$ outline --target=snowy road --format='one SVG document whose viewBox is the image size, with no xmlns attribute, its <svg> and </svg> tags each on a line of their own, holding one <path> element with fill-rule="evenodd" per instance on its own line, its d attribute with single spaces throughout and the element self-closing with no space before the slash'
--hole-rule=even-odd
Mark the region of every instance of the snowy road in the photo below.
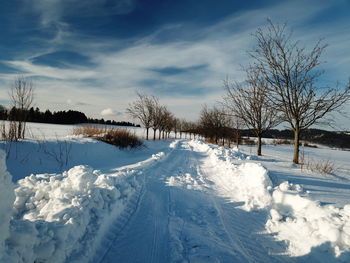
<svg viewBox="0 0 350 263">
<path fill-rule="evenodd" d="M 342 170 L 340 175 L 326 175 L 299 169 L 283 159 L 283 147 L 272 148 L 276 153 L 276 157 L 267 156 L 259 157 L 248 155 L 235 148 L 230 149 L 208 144 L 200 140 L 145 141 L 145 147 L 135 150 L 119 150 L 109 145 L 86 138 L 71 138 L 70 142 L 74 153 L 66 171 L 60 172 L 49 161 L 36 169 L 56 172 L 25 176 L 15 184 L 11 183 L 11 175 L 6 171 L 5 154 L 0 159 L 0 182 L 4 189 L 15 189 L 11 199 L 7 193 L 7 201 L 0 206 L 0 213 L 5 213 L 7 219 L 0 227 L 0 247 L 0 262 L 18 263 L 47 262 L 57 263 L 92 262 L 104 263 L 123 262 L 315 262 L 350 262 L 350 206 L 347 198 L 350 194 L 349 175 Z M 34 142 L 26 142 L 18 156 L 27 156 L 21 167 L 16 170 L 14 159 L 9 162 L 11 170 L 24 175 L 31 173 L 38 156 L 45 157 L 39 150 L 46 149 L 55 149 L 55 144 L 49 141 L 41 148 Z M 347 152 L 334 152 L 341 156 L 346 156 Z M 322 153 L 313 149 L 311 153 Z"/>
<path fill-rule="evenodd" d="M 217 193 L 231 190 L 224 188 L 226 183 L 218 184 L 209 179 L 213 176 L 221 177 L 220 173 L 225 172 L 220 167 L 216 167 L 209 154 L 194 148 L 188 141 L 180 141 L 166 158 L 150 169 L 144 171 L 145 184 L 134 205 L 134 211 L 114 224 L 102 243 L 102 249 L 98 250 L 94 262 L 118 262 L 290 262 L 291 259 L 277 254 L 283 251 L 285 247 L 277 243 L 268 235 L 263 233 L 267 215 L 266 211 L 248 212 L 236 207 L 243 203 L 231 202 Z"/>
</svg>

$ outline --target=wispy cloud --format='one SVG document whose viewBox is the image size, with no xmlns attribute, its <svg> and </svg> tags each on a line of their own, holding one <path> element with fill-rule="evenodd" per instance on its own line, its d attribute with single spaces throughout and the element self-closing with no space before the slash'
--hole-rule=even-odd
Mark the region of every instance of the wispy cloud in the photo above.
<svg viewBox="0 0 350 263">
<path fill-rule="evenodd" d="M 52 24 L 62 23 L 62 20 L 64 17 L 75 16 L 85 17 L 102 15 L 123 14 L 128 13 L 133 10 L 135 4 L 135 0 L 91 0 L 87 1 L 75 0 L 24 0 L 26 10 L 31 10 L 36 12 L 40 15 L 42 26 L 48 26 Z"/>
<path fill-rule="evenodd" d="M 68 79 L 82 79 L 91 78 L 95 77 L 96 72 L 88 70 L 70 69 L 63 69 L 55 67 L 40 65 L 36 65 L 29 61 L 6 61 L 2 62 L 8 65 L 21 71 L 26 72 L 25 75 L 30 76 L 61 79 L 67 80 Z"/>
<path fill-rule="evenodd" d="M 67 5 L 81 8 L 83 16 L 93 16 L 95 12 L 106 12 L 102 5 L 108 1 L 47 0 L 32 1 L 35 10 L 41 14 L 41 22 L 43 26 L 56 25 L 51 28 L 55 34 L 47 40 L 42 39 L 43 47 L 34 53 L 29 50 L 12 60 L 3 61 L 7 66 L 36 78 L 38 101 L 46 107 L 63 107 L 72 106 L 85 111 L 92 116 L 99 116 L 102 109 L 113 108 L 115 112 L 123 112 L 129 102 L 135 98 L 135 90 L 142 90 L 158 96 L 179 116 L 195 119 L 203 103 L 216 103 L 223 95 L 222 80 L 227 77 L 240 81 L 244 76 L 240 66 L 250 62 L 246 52 L 255 44 L 251 34 L 269 18 L 276 22 L 287 22 L 294 31 L 294 35 L 307 45 L 325 36 L 330 45 L 325 54 L 325 59 L 331 63 L 323 65 L 333 73 L 328 80 L 333 83 L 339 78 L 347 79 L 346 70 L 350 65 L 350 56 L 347 51 L 350 41 L 349 35 L 345 33 L 350 24 L 349 20 L 340 25 L 335 22 L 308 26 L 308 21 L 330 8 L 334 3 L 327 1 L 282 1 L 275 5 L 264 8 L 247 10 L 224 18 L 204 28 L 192 26 L 187 28 L 187 23 L 162 24 L 154 31 L 142 37 L 131 37 L 123 39 L 110 37 L 90 36 L 72 29 L 68 23 L 64 21 L 65 16 L 70 16 L 71 12 Z M 58 67 L 51 64 L 36 63 L 38 57 L 66 50 L 77 53 L 87 58 L 92 62 L 84 66 L 72 64 L 68 64 L 64 67 Z M 110 12 L 118 14 L 130 12 L 135 6 L 134 1 L 120 1 L 110 1 L 112 5 Z M 8 83 L 12 74 L 1 74 L 0 79 Z M 91 105 L 72 103 L 72 98 L 89 103 Z"/>
</svg>

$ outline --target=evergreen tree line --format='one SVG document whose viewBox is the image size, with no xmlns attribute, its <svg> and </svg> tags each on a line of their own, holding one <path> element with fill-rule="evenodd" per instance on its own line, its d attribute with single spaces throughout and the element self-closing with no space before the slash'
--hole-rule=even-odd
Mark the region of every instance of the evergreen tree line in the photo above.
<svg viewBox="0 0 350 263">
<path fill-rule="evenodd" d="M 35 109 L 32 107 L 28 110 L 23 110 L 13 107 L 9 110 L 4 107 L 5 106 L 0 105 L 0 120 L 6 120 L 17 121 L 18 116 L 25 116 L 25 120 L 28 122 L 46 123 L 57 124 L 68 124 L 89 123 L 109 125 L 126 126 L 130 126 L 139 127 L 139 125 L 135 125 L 134 123 L 126 122 L 125 121 L 119 122 L 112 120 L 97 119 L 89 118 L 83 113 L 78 111 L 73 110 L 52 112 L 50 110 L 42 111 L 37 107 Z"/>
</svg>

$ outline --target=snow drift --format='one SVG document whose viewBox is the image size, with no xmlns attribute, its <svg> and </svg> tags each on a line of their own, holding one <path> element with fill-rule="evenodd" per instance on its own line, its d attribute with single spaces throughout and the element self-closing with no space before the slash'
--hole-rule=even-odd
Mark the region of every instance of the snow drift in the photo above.
<svg viewBox="0 0 350 263">
<path fill-rule="evenodd" d="M 62 174 L 50 175 L 51 174 L 32 175 L 19 181 L 18 186 L 15 190 L 16 198 L 14 205 L 14 216 L 11 235 L 8 241 L 9 245 L 6 262 L 64 262 L 70 257 L 81 258 L 91 256 L 87 253 L 93 253 L 99 236 L 104 224 L 108 224 L 111 219 L 115 219 L 122 212 L 131 197 L 141 185 L 134 176 L 130 176 L 130 171 L 123 171 L 108 175 L 102 174 L 87 166 L 77 166 Z"/>
<path fill-rule="evenodd" d="M 287 242 L 290 255 L 295 256 L 302 256 L 310 253 L 313 247 L 317 247 L 328 242 L 333 249 L 336 257 L 339 257 L 343 252 L 350 251 L 350 205 L 347 205 L 342 208 L 337 208 L 331 205 L 322 206 L 316 201 L 314 201 L 300 195 L 301 190 L 300 186 L 284 182 L 275 189 L 273 193 L 273 203 L 270 212 L 270 219 L 266 222 L 266 227 L 268 231 L 275 234 L 278 240 L 283 240 Z"/>
<path fill-rule="evenodd" d="M 6 158 L 4 153 L 6 152 L 0 151 L 0 198 L 1 202 L 0 203 L 0 262 L 2 262 L 2 256 L 5 251 L 5 240 L 8 238 L 9 234 L 10 219 L 12 215 L 12 211 L 13 203 L 15 199 L 14 189 L 14 185 L 12 182 L 11 175 L 7 171 L 5 162 Z"/>
<path fill-rule="evenodd" d="M 263 209 L 269 206 L 271 202 L 271 196 L 269 191 L 272 189 L 272 183 L 265 168 L 260 164 L 248 162 L 241 164 L 234 164 L 239 160 L 251 160 L 253 157 L 240 152 L 237 148 L 229 149 L 213 145 L 209 145 L 200 140 L 195 141 L 191 141 L 190 144 L 195 150 L 208 153 L 212 166 L 213 167 L 207 169 L 212 172 L 207 174 L 208 179 L 215 183 L 215 188 L 219 195 L 229 199 L 231 202 L 244 202 L 243 209 L 249 211 L 257 209 Z"/>
</svg>

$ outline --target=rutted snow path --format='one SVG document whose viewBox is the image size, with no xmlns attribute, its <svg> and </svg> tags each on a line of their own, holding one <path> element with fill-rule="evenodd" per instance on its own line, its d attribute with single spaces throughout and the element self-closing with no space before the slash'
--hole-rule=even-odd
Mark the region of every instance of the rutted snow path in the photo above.
<svg viewBox="0 0 350 263">
<path fill-rule="evenodd" d="M 212 155 L 195 147 L 189 141 L 180 141 L 169 155 L 150 169 L 143 170 L 144 181 L 144 187 L 134 202 L 134 212 L 125 215 L 124 219 L 115 223 L 108 232 L 102 243 L 101 249 L 96 254 L 92 262 L 220 262 L 290 262 L 296 259 L 281 255 L 285 248 L 283 244 L 272 240 L 271 235 L 263 234 L 267 217 L 266 210 L 249 212 L 236 207 L 242 205 L 242 202 L 234 202 L 225 197 L 224 184 L 219 184 L 211 180 L 213 176 L 220 177 L 225 170 L 220 167 L 216 167 L 217 163 L 212 160 Z"/>
</svg>

